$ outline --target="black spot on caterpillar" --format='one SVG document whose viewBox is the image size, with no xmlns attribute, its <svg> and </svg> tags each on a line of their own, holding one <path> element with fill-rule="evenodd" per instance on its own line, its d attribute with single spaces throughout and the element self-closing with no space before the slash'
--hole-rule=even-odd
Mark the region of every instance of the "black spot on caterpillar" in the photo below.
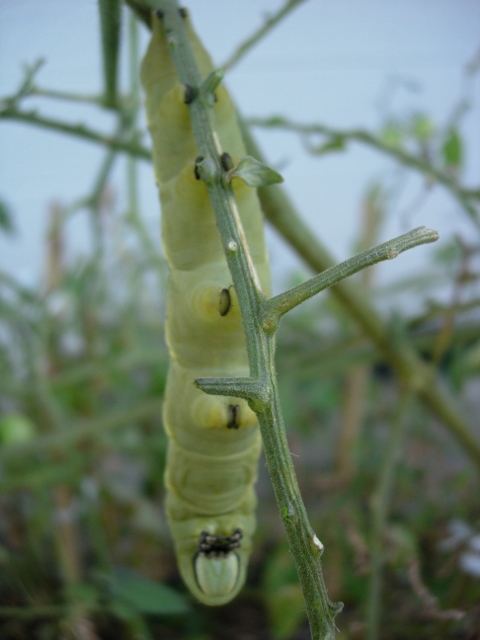
<svg viewBox="0 0 480 640">
<path fill-rule="evenodd" d="M 230 293 L 229 289 L 222 289 L 220 293 L 219 308 L 220 315 L 223 317 L 226 316 L 232 307 L 232 302 Z"/>
<path fill-rule="evenodd" d="M 230 429 L 238 429 L 240 425 L 240 424 L 238 420 L 239 404 L 235 405 L 229 404 L 231 405 L 228 405 L 229 414 L 230 418 L 228 423 L 227 424 L 227 428 Z"/>
<path fill-rule="evenodd" d="M 185 8 L 179 8 L 179 14 L 182 18 L 186 19 L 188 16 L 188 10 Z"/>
<path fill-rule="evenodd" d="M 246 377 L 250 372 L 240 310 L 232 306 L 233 290 L 225 287 L 231 278 L 206 186 L 202 180 L 198 165 L 203 161 L 193 137 L 189 109 L 184 102 L 187 90 L 177 78 L 161 21 L 154 17 L 152 39 L 142 65 L 142 80 L 146 93 L 147 120 L 151 131 L 155 175 L 158 182 L 162 207 L 162 243 L 170 269 L 167 296 L 166 335 L 172 357 L 167 381 L 163 414 L 168 443 L 165 479 L 167 519 L 175 546 L 178 565 L 184 581 L 196 598 L 207 605 L 221 605 L 232 600 L 244 585 L 255 526 L 255 485 L 261 442 L 256 416 L 246 401 L 239 398 L 207 395 L 195 387 L 194 380 L 200 377 Z M 263 219 L 256 192 L 239 180 L 232 189 L 250 253 L 266 296 L 270 294 L 270 277 L 264 241 Z M 234 107 L 225 88 L 221 84 L 216 90 L 219 100 L 210 107 L 220 149 L 228 149 L 233 158 L 243 158 L 246 153 L 237 123 Z M 202 78 L 207 78 L 214 68 L 188 20 L 184 23 Z M 227 171 L 231 161 L 228 155 L 222 154 L 222 167 Z"/>
<path fill-rule="evenodd" d="M 197 181 L 201 179 L 201 177 L 198 170 L 198 164 L 202 162 L 204 160 L 203 156 L 198 156 L 195 160 L 194 174 Z"/>
</svg>

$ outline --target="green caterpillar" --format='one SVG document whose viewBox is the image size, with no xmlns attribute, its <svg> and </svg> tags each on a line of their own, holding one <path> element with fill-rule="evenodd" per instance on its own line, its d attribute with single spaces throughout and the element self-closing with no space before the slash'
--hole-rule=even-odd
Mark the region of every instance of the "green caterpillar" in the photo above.
<svg viewBox="0 0 480 640">
<path fill-rule="evenodd" d="M 146 93 L 147 120 L 152 139 L 155 174 L 159 187 L 162 213 L 162 235 L 164 251 L 170 267 L 167 303 L 166 336 L 171 358 L 164 405 L 164 422 L 169 439 L 166 473 L 166 511 L 181 574 L 190 591 L 205 605 L 222 605 L 233 599 L 244 584 L 255 525 L 256 496 L 254 491 L 261 441 L 256 416 L 243 399 L 207 395 L 195 387 L 194 380 L 200 377 L 249 376 L 245 338 L 238 304 L 206 187 L 196 173 L 195 159 L 198 155 L 189 118 L 188 89 L 180 84 L 170 57 L 161 19 L 155 14 L 151 41 L 142 65 L 141 77 Z M 249 248 L 264 292 L 270 293 L 270 275 L 264 239 L 263 219 L 255 190 L 235 179 L 234 192 Z M 235 163 L 246 155 L 232 102 L 225 88 L 221 86 L 216 89 L 216 101 L 213 107 L 217 135 L 223 152 L 227 152 Z M 213 66 L 183 10 L 187 32 L 199 67 L 204 79 L 213 71 Z"/>
</svg>

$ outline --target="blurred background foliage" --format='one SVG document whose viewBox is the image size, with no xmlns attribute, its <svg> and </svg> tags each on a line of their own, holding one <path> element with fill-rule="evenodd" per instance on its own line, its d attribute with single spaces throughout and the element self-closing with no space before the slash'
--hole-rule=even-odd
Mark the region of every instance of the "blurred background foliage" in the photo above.
<svg viewBox="0 0 480 640">
<path fill-rule="evenodd" d="M 301 639 L 309 637 L 300 590 L 264 465 L 260 464 L 258 527 L 247 586 L 235 602 L 215 610 L 193 603 L 179 580 L 162 508 L 166 440 L 162 427 L 161 410 L 168 360 L 163 334 L 166 264 L 144 225 L 138 203 L 136 161 L 149 153 L 139 143 L 138 18 L 149 21 L 141 1 L 131 0 L 128 15 L 117 0 L 99 1 L 105 77 L 104 93 L 90 101 L 118 113 L 118 130 L 88 195 L 69 205 L 50 205 L 41 286 L 34 290 L 4 271 L 0 275 L 0 637 L 5 640 L 96 639 Z M 307 303 L 283 321 L 277 347 L 281 394 L 291 451 L 312 523 L 325 546 L 324 567 L 331 600 L 346 603 L 337 621 L 340 639 L 480 639 L 480 517 L 477 456 L 457 444 L 440 419 L 396 373 L 393 366 L 340 300 L 330 295 Z M 466 215 L 473 221 L 471 238 L 452 237 L 415 279 L 399 279 L 386 290 L 376 285 L 374 268 L 357 276 L 355 286 L 374 305 L 386 301 L 397 310 L 384 321 L 389 341 L 399 352 L 413 346 L 432 378 L 437 378 L 474 440 L 480 438 L 479 189 L 466 189 L 461 181 L 467 156 L 459 122 L 468 105 L 462 95 L 448 123 L 437 123 L 424 112 L 386 118 L 376 132 L 317 130 L 275 118 L 251 125 L 286 128 L 301 136 L 312 155 L 343 152 L 351 141 L 369 145 L 397 161 L 395 176 L 366 185 L 359 215 L 358 251 L 375 244 L 397 193 L 399 173 L 407 168 L 423 175 L 425 194 L 442 183 L 458 202 L 459 216 Z M 0 116 L 46 126 L 39 114 L 22 111 L 25 98 L 39 94 L 35 79 L 40 64 L 29 67 L 17 93 L 1 100 Z M 90 221 L 92 251 L 72 261 L 65 251 L 65 224 L 81 211 Z M 128 95 L 117 94 L 120 19 L 129 20 L 130 88 Z M 109 176 L 117 153 L 126 151 L 127 208 L 119 211 Z M 6 205 L 0 202 L 0 228 L 5 237 L 15 231 L 15 218 Z M 401 304 L 412 292 L 422 302 L 413 315 Z M 428 292 L 439 286 L 449 294 L 447 303 L 436 302 Z M 87 136 L 88 128 L 72 124 L 64 134 Z M 479 59 L 467 66 L 466 78 L 476 76 Z M 304 273 L 291 274 L 291 285 L 303 279 Z M 298 3 L 288 2 L 278 20 Z M 58 91 L 57 99 L 76 99 Z"/>
</svg>

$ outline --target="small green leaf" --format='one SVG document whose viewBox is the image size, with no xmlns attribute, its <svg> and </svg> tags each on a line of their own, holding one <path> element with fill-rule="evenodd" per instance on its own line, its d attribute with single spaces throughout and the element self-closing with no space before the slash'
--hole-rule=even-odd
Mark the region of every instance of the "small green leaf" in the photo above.
<svg viewBox="0 0 480 640">
<path fill-rule="evenodd" d="M 315 146 L 309 146 L 309 150 L 316 155 L 323 155 L 328 153 L 345 151 L 346 145 L 345 138 L 342 136 L 332 136 L 328 141 L 322 144 Z"/>
<path fill-rule="evenodd" d="M 276 127 L 284 125 L 286 122 L 285 118 L 281 116 L 273 116 L 269 118 L 268 118 L 265 123 L 267 127 Z"/>
<path fill-rule="evenodd" d="M 188 613 L 189 607 L 183 596 L 171 588 L 163 584 L 156 583 L 145 578 L 130 571 L 124 570 L 118 570 L 111 584 L 112 591 L 115 596 L 137 611 L 144 614 L 168 615 L 178 615 Z"/>
<path fill-rule="evenodd" d="M 416 113 L 418 114 L 413 115 L 411 122 L 411 129 L 413 134 L 419 141 L 424 142 L 428 141 L 432 137 L 435 132 L 435 124 L 431 118 L 425 114 L 421 113 Z"/>
<path fill-rule="evenodd" d="M 227 180 L 230 181 L 236 177 L 241 178 L 249 186 L 256 188 L 283 182 L 282 176 L 272 169 L 250 156 L 246 156 L 231 170 L 227 174 Z"/>
<path fill-rule="evenodd" d="M 458 131 L 452 127 L 447 133 L 442 148 L 442 153 L 445 164 L 450 168 L 454 170 L 458 170 L 461 167 L 463 159 L 463 143 Z"/>
<path fill-rule="evenodd" d="M 392 122 L 386 124 L 380 134 L 380 138 L 383 143 L 388 146 L 394 148 L 399 148 L 402 146 L 404 135 L 398 123 L 392 121 Z"/>
<path fill-rule="evenodd" d="M 213 94 L 221 82 L 224 76 L 224 69 L 218 69 L 210 73 L 208 77 L 204 80 L 200 88 L 200 94 L 202 99 L 208 103 L 209 107 L 213 105 L 215 99 Z"/>
</svg>

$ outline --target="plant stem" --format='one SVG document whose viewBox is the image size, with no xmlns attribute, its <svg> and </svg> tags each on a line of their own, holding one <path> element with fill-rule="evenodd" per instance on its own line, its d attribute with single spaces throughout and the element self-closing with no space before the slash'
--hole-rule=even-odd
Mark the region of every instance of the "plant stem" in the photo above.
<svg viewBox="0 0 480 640">
<path fill-rule="evenodd" d="M 91 129 L 82 124 L 74 125 L 52 118 L 39 115 L 35 110 L 29 111 L 22 111 L 15 107 L 8 107 L 0 110 L 0 119 L 9 119 L 19 121 L 62 133 L 70 134 L 82 139 L 98 143 L 115 150 L 125 152 L 133 156 L 146 160 L 151 161 L 151 151 L 143 147 L 133 139 L 128 141 L 106 135 L 102 132 Z"/>
<path fill-rule="evenodd" d="M 251 377 L 244 379 L 221 378 L 198 379 L 196 384 L 208 394 L 224 395 L 229 394 L 246 398 L 258 417 L 269 470 L 277 501 L 285 526 L 290 548 L 296 565 L 304 597 L 312 635 L 315 640 L 324 640 L 335 636 L 334 618 L 342 606 L 332 604 L 328 599 L 320 562 L 323 547 L 310 526 L 299 490 L 288 447 L 279 400 L 274 360 L 274 332 L 277 326 L 264 326 L 265 314 L 271 306 L 260 289 L 254 266 L 250 257 L 230 184 L 224 178 L 224 171 L 220 159 L 221 153 L 212 123 L 211 109 L 207 100 L 195 98 L 189 105 L 193 131 L 201 161 L 197 164 L 198 172 L 208 189 L 225 253 L 238 298 L 245 332 Z M 196 96 L 202 95 L 203 85 L 175 0 L 155 0 L 151 6 L 162 11 L 162 21 L 180 82 L 194 88 Z M 393 245 L 395 253 L 402 242 Z"/>
<path fill-rule="evenodd" d="M 348 281 L 342 281 L 332 288 L 332 293 L 344 307 L 349 315 L 354 318 L 397 374 L 400 381 L 410 388 L 415 388 L 423 402 L 436 417 L 441 420 L 467 455 L 480 471 L 480 443 L 462 415 L 459 407 L 455 406 L 448 392 L 434 374 L 420 359 L 412 346 L 404 343 L 399 346 L 392 340 L 386 323 L 382 317 L 357 287 Z M 274 185 L 268 188 L 262 187 L 258 191 L 263 210 L 268 220 L 314 271 L 319 272 L 336 265 L 334 259 L 299 215 L 295 207 L 282 187 Z M 248 130 L 243 125 L 242 132 L 247 145 L 247 152 L 262 162 L 262 154 Z"/>
<path fill-rule="evenodd" d="M 344 130 L 339 130 L 320 124 L 306 124 L 296 123 L 282 117 L 273 117 L 268 119 L 254 118 L 247 119 L 247 123 L 251 126 L 282 129 L 299 133 L 305 135 L 324 135 L 336 141 L 344 143 L 351 141 L 359 142 L 377 150 L 392 158 L 401 164 L 409 168 L 414 169 L 424 174 L 427 179 L 433 179 L 444 186 L 454 197 L 476 225 L 480 226 L 480 216 L 470 200 L 480 200 L 480 188 L 471 189 L 461 186 L 454 177 L 420 157 L 403 149 L 389 145 L 372 133 L 362 129 Z"/>
<path fill-rule="evenodd" d="M 267 18 L 262 26 L 249 37 L 249 38 L 239 45 L 229 58 L 221 67 L 222 69 L 226 70 L 231 68 L 236 64 L 271 30 L 296 7 L 306 0 L 287 0 L 283 6 L 275 13 Z"/>
<path fill-rule="evenodd" d="M 160 278 L 163 271 L 164 263 L 152 240 L 151 236 L 146 229 L 141 217 L 138 194 L 138 185 L 137 164 L 135 156 L 129 154 L 127 161 L 127 220 L 137 234 L 142 246 L 149 261 L 155 268 Z M 139 108 L 141 104 L 139 74 L 139 49 L 138 20 L 132 12 L 129 18 L 129 90 L 128 103 L 130 107 L 130 122 L 131 134 L 133 135 L 138 118 Z"/>
<path fill-rule="evenodd" d="M 193 130 L 199 153 L 205 160 L 199 165 L 199 172 L 208 189 L 228 264 L 239 301 L 247 342 L 247 349 L 251 378 L 240 382 L 251 407 L 257 412 L 270 473 L 280 511 L 285 524 L 288 540 L 299 575 L 314 640 L 325 640 L 335 636 L 334 617 L 342 605 L 333 605 L 328 599 L 322 574 L 320 558 L 323 547 L 316 537 L 308 521 L 296 479 L 285 434 L 277 390 L 274 360 L 274 337 L 263 330 L 261 321 L 264 296 L 259 288 L 258 281 L 245 241 L 231 186 L 223 180 L 224 171 L 220 161 L 221 149 L 217 148 L 216 138 L 211 121 L 211 110 L 203 100 L 194 100 L 189 106 Z M 163 11 L 163 24 L 172 46 L 171 53 L 181 84 L 199 88 L 202 82 L 175 0 L 159 0 L 151 5 Z M 236 386 L 235 380 L 227 379 L 210 380 L 212 384 L 208 388 L 198 380 L 199 386 L 209 393 L 224 394 L 229 385 Z"/>
<path fill-rule="evenodd" d="M 90 95 L 44 88 L 37 85 L 33 85 L 28 95 L 33 97 L 37 96 L 42 97 L 65 101 L 69 101 L 78 103 L 82 103 L 109 108 L 102 102 L 102 98 L 94 94 Z"/>
<path fill-rule="evenodd" d="M 400 253 L 425 243 L 435 242 L 438 238 L 438 232 L 420 227 L 398 237 L 363 252 L 337 265 L 333 266 L 307 281 L 265 302 L 267 312 L 264 323 L 278 323 L 280 317 L 314 295 L 367 267 L 385 260 L 395 259 Z"/>
<path fill-rule="evenodd" d="M 104 82 L 104 91 L 103 100 L 106 106 L 113 107 L 117 104 L 117 75 L 120 38 L 121 12 L 121 0 L 99 0 L 98 4 L 100 17 L 102 42 Z"/>
</svg>

